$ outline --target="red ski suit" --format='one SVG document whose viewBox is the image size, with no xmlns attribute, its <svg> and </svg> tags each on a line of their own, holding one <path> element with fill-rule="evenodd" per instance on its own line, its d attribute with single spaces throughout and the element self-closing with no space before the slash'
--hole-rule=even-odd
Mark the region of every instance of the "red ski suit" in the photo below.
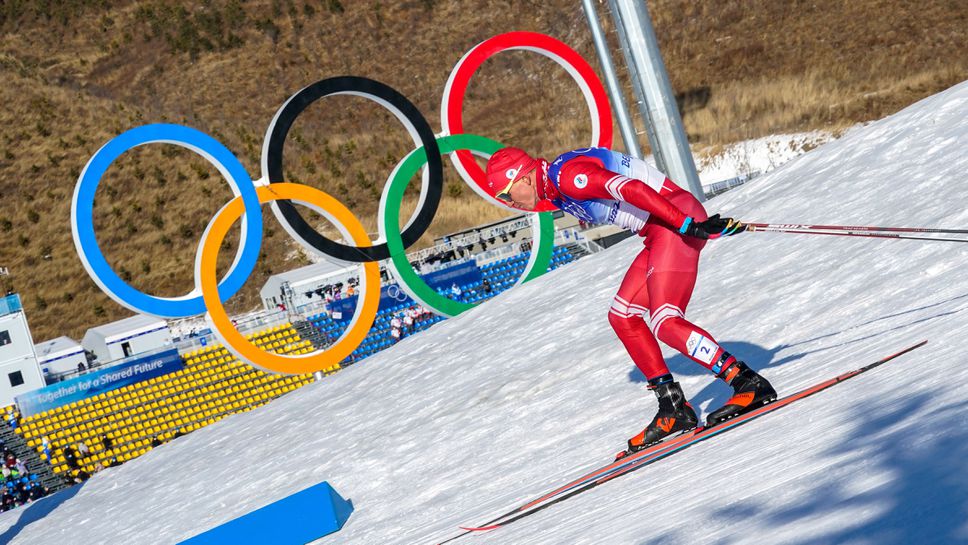
<svg viewBox="0 0 968 545">
<path fill-rule="evenodd" d="M 650 380 L 669 373 L 656 338 L 717 374 L 734 361 L 705 330 L 686 320 L 684 315 L 696 282 L 699 254 L 707 241 L 683 235 L 679 231 L 687 217 L 699 222 L 708 218 L 701 203 L 689 192 L 679 187 L 658 170 L 644 162 L 603 148 L 592 148 L 565 153 L 548 168 L 546 183 L 539 185 L 539 196 L 550 200 L 563 210 L 592 223 L 610 223 L 634 230 L 645 238 L 644 248 L 637 256 L 626 274 L 609 310 L 609 322 L 639 369 Z"/>
</svg>

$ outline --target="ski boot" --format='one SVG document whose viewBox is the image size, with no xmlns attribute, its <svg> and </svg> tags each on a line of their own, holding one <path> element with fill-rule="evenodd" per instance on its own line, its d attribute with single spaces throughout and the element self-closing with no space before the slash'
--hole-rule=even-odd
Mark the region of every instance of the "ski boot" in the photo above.
<svg viewBox="0 0 968 545">
<path fill-rule="evenodd" d="M 655 390 L 659 403 L 659 409 L 652 421 L 641 433 L 628 440 L 628 448 L 617 455 L 616 460 L 620 459 L 660 442 L 665 438 L 675 433 L 690 430 L 696 427 L 698 423 L 698 419 L 693 408 L 686 400 L 679 383 L 673 381 L 671 375 L 665 375 L 650 382 L 649 389 Z"/>
<path fill-rule="evenodd" d="M 729 419 L 753 410 L 776 400 L 777 394 L 775 390 L 766 379 L 747 366 L 744 362 L 737 360 L 717 375 L 734 389 L 734 393 L 724 406 L 710 414 L 707 419 L 706 426 L 710 427 Z"/>
</svg>

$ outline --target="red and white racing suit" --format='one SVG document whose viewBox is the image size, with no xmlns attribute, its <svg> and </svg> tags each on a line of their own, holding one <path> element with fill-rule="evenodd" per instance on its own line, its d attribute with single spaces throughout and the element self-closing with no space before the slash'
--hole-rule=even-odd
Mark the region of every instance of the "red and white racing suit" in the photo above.
<svg viewBox="0 0 968 545">
<path fill-rule="evenodd" d="M 632 230 L 645 238 L 645 246 L 632 263 L 609 310 L 609 322 L 639 369 L 650 380 L 669 373 L 656 338 L 717 374 L 735 360 L 724 351 L 709 333 L 686 319 L 685 314 L 696 280 L 699 256 L 706 241 L 679 233 L 687 217 L 703 222 L 708 217 L 701 203 L 688 191 L 681 188 L 648 163 L 604 148 L 587 148 L 566 153 L 558 157 L 547 169 L 547 181 L 538 187 L 539 197 L 549 199 L 559 208 L 589 223 L 608 223 Z"/>
</svg>

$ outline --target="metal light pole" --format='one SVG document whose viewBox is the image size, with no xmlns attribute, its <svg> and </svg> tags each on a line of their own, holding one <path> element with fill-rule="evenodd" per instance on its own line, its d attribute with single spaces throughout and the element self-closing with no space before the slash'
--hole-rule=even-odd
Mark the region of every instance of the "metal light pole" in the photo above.
<svg viewBox="0 0 968 545">
<path fill-rule="evenodd" d="M 686 187 L 702 202 L 705 198 L 675 99 L 658 45 L 651 19 L 644 0 L 608 0 L 618 29 L 620 39 L 633 82 L 657 165 L 667 176 L 678 184 Z"/>
<path fill-rule="evenodd" d="M 642 153 L 630 114 L 618 81 L 606 40 L 593 4 L 593 0 L 582 0 L 582 6 L 591 31 L 594 43 L 602 68 L 614 111 L 616 115 L 620 130 L 628 155 L 638 158 L 642 158 Z"/>
</svg>

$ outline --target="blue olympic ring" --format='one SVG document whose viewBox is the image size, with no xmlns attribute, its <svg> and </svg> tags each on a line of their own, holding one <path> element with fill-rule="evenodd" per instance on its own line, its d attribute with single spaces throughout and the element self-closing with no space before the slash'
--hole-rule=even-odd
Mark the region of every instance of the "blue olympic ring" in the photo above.
<svg viewBox="0 0 968 545">
<path fill-rule="evenodd" d="M 219 298 L 224 301 L 239 291 L 257 263 L 262 240 L 262 213 L 255 187 L 249 175 L 235 156 L 217 140 L 195 129 L 174 124 L 150 124 L 128 130 L 108 142 L 90 159 L 79 177 L 72 203 L 72 226 L 76 248 L 85 268 L 102 290 L 118 303 L 136 312 L 171 318 L 187 317 L 204 313 L 206 309 L 201 294 L 196 290 L 178 298 L 164 298 L 146 294 L 130 286 L 115 273 L 104 257 L 97 243 L 93 222 L 93 208 L 96 189 L 111 163 L 129 149 L 149 143 L 169 143 L 194 151 L 216 167 L 229 184 L 235 196 L 241 196 L 245 211 L 239 248 L 229 272 L 218 286 Z"/>
</svg>

